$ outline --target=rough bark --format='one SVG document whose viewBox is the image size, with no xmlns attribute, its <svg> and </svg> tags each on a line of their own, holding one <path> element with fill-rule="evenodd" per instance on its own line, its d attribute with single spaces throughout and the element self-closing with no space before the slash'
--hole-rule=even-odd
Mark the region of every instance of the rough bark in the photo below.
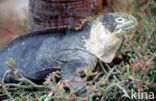
<svg viewBox="0 0 156 101">
<path fill-rule="evenodd" d="M 34 31 L 39 30 L 51 28 L 59 28 L 67 26 L 71 26 L 74 28 L 78 26 L 81 22 L 80 19 L 82 19 L 88 16 L 90 16 L 98 14 L 100 12 L 106 11 L 110 11 L 110 6 L 109 8 L 108 1 L 110 0 L 29 0 L 29 24 L 28 26 L 30 31 Z"/>
</svg>

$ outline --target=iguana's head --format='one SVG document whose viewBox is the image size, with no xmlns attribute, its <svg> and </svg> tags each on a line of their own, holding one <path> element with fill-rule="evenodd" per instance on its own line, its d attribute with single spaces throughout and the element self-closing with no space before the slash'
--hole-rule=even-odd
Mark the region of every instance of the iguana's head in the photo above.
<svg viewBox="0 0 156 101">
<path fill-rule="evenodd" d="M 90 52 L 96 56 L 101 60 L 105 62 L 110 63 L 113 59 L 115 55 L 117 50 L 120 46 L 124 37 L 125 33 L 126 34 L 133 29 L 134 29 L 137 24 L 137 20 L 131 15 L 124 13 L 107 13 L 98 17 L 92 22 L 91 27 L 90 36 L 89 40 L 86 41 L 86 47 Z"/>
</svg>

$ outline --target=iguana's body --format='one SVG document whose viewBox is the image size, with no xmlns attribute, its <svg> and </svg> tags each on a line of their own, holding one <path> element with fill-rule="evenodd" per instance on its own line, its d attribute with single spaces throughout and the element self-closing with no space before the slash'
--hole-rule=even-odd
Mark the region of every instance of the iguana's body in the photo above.
<svg viewBox="0 0 156 101">
<path fill-rule="evenodd" d="M 59 68 L 61 69 L 61 75 L 63 80 L 69 79 L 73 78 L 74 73 L 78 68 L 89 67 L 94 67 L 96 64 L 96 59 L 100 59 L 105 62 L 111 62 L 114 56 L 116 51 L 120 45 L 122 41 L 124 32 L 122 31 L 118 33 L 113 33 L 118 29 L 116 29 L 118 24 L 112 21 L 115 21 L 115 14 L 104 14 L 95 20 L 91 22 L 87 22 L 83 27 L 81 30 L 62 29 L 60 30 L 52 29 L 30 33 L 14 40 L 3 48 L 0 52 L 0 81 L 5 72 L 9 69 L 5 63 L 4 65 L 4 61 L 7 57 L 15 59 L 15 65 L 19 72 L 23 74 L 23 76 L 33 81 L 43 80 L 46 76 L 49 73 Z M 73 88 L 75 89 L 82 86 L 82 84 L 70 83 Z M 80 76 L 76 76 L 75 80 L 81 80 Z M 5 81 L 9 82 L 12 82 L 12 78 L 10 78 Z M 132 22 L 127 26 L 133 26 Z M 115 13 L 119 16 L 121 14 Z M 125 16 L 130 16 L 125 14 Z M 135 18 L 131 19 L 135 20 Z M 130 30 L 131 28 L 127 29 Z"/>
</svg>

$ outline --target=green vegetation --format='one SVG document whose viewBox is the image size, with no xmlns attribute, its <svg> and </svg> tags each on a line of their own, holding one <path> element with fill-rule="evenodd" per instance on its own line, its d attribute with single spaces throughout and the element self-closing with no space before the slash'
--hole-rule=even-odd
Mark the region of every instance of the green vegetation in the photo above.
<svg viewBox="0 0 156 101">
<path fill-rule="evenodd" d="M 42 85 L 37 85 L 22 77 L 18 71 L 16 77 L 21 83 L 16 85 L 14 84 L 6 84 L 2 81 L 0 84 L 0 100 L 9 99 L 13 99 L 23 101 L 41 101 L 45 100 L 46 101 L 50 100 L 59 101 L 66 101 L 73 100 L 82 101 L 86 100 L 93 101 L 115 100 L 116 99 L 124 101 L 133 101 L 126 97 L 121 97 L 125 94 L 127 94 L 131 97 L 132 90 L 135 92 L 146 92 L 150 93 L 151 92 L 156 93 L 156 17 L 151 12 L 151 7 L 156 7 L 156 3 L 152 2 L 151 4 L 146 5 L 142 7 L 136 17 L 137 17 L 139 23 L 136 30 L 129 33 L 129 35 L 125 36 L 125 40 L 122 47 L 119 51 L 119 53 L 111 64 L 107 64 L 99 62 L 97 66 L 91 70 L 82 70 L 77 73 L 83 78 L 86 85 L 87 93 L 82 95 L 75 95 L 73 90 L 68 87 L 68 83 L 66 82 L 59 83 L 60 78 L 59 71 L 49 74 L 45 81 Z M 6 63 L 9 67 L 16 71 L 13 59 L 8 59 Z M 138 98 L 139 94 L 136 94 L 137 99 Z M 143 99 L 146 100 L 146 98 Z"/>
</svg>

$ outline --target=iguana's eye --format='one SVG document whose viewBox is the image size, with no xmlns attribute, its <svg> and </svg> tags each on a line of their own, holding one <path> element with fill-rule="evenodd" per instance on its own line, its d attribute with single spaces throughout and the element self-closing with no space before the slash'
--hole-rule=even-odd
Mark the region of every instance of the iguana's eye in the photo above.
<svg viewBox="0 0 156 101">
<path fill-rule="evenodd" d="M 120 17 L 118 18 L 116 18 L 115 21 L 119 23 L 121 23 L 125 22 L 125 19 Z"/>
</svg>

